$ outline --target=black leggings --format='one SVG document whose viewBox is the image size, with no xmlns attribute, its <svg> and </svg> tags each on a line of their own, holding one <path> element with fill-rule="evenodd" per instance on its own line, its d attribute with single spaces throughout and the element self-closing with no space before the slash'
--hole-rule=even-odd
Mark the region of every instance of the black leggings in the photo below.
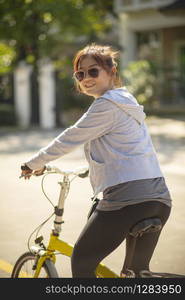
<svg viewBox="0 0 185 300">
<path fill-rule="evenodd" d="M 143 219 L 154 217 L 157 217 L 161 219 L 163 225 L 165 224 L 169 216 L 171 208 L 164 204 L 157 201 L 150 201 L 148 202 L 142 203 L 125 207 L 119 210 L 111 211 L 100 211 L 96 210 L 89 219 L 79 237 L 74 247 L 71 261 L 72 267 L 72 276 L 75 278 L 91 278 L 96 277 L 95 270 L 100 262 L 120 245 L 124 240 L 126 238 L 127 245 L 129 245 L 129 231 L 132 226 Z M 131 263 L 130 268 L 137 274 L 142 270 L 149 270 L 149 264 L 160 235 L 161 231 L 157 232 L 145 234 L 137 239 L 136 246 L 133 259 Z"/>
</svg>

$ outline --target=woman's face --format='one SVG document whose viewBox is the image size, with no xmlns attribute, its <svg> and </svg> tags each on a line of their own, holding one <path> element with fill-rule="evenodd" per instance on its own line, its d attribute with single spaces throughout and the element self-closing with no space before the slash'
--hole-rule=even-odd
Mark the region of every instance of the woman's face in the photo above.
<svg viewBox="0 0 185 300">
<path fill-rule="evenodd" d="M 113 75 L 112 71 L 110 74 L 97 63 L 95 59 L 90 56 L 87 56 L 80 61 L 78 71 L 84 71 L 85 73 L 84 72 L 85 75 L 83 80 L 78 82 L 83 93 L 93 97 L 96 98 L 100 97 L 103 94 L 108 90 L 113 88 Z M 96 78 L 92 77 L 88 74 L 88 70 L 93 68 L 97 68 L 99 72 L 97 77 Z M 113 73 L 114 71 L 115 67 L 113 67 Z"/>
</svg>

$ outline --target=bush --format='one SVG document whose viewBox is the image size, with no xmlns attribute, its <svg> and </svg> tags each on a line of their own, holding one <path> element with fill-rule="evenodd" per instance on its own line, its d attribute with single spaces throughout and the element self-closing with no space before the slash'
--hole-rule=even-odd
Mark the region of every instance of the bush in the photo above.
<svg viewBox="0 0 185 300">
<path fill-rule="evenodd" d="M 125 85 L 128 89 L 137 99 L 139 103 L 145 105 L 150 104 L 150 105 L 155 103 L 157 98 L 156 91 L 157 80 L 155 72 L 155 69 L 149 61 L 144 60 L 140 60 L 140 61 L 133 62 L 129 64 L 127 68 L 123 71 L 123 79 L 125 83 Z"/>
<path fill-rule="evenodd" d="M 16 125 L 16 118 L 13 105 L 7 104 L 0 104 L 0 126 L 15 125 Z"/>
</svg>

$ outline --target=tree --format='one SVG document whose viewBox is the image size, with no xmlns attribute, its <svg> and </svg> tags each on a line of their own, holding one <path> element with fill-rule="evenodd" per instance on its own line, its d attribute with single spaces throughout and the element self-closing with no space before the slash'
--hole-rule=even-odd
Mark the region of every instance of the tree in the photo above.
<svg viewBox="0 0 185 300">
<path fill-rule="evenodd" d="M 156 104 L 157 98 L 157 78 L 155 68 L 153 64 L 146 60 L 140 60 L 135 62 L 131 62 L 128 66 L 123 72 L 123 76 L 125 84 L 130 92 L 138 99 L 139 103 L 149 107 L 150 107 L 151 109 L 152 105 Z"/>
<path fill-rule="evenodd" d="M 23 60 L 33 65 L 32 88 L 32 112 L 34 110 L 32 123 L 38 123 L 39 116 L 38 97 L 38 63 L 41 58 L 48 57 L 53 60 L 60 71 L 60 77 L 63 76 L 63 87 L 67 83 L 67 87 L 70 91 L 71 81 L 71 67 L 73 54 L 80 47 L 92 41 L 96 41 L 105 37 L 107 32 L 111 29 L 113 12 L 113 0 L 102 1 L 96 0 L 92 1 L 88 0 L 0 0 L 0 17 L 1 21 L 0 28 L 0 40 L 13 48 L 16 54 L 13 58 L 13 67 L 20 61 Z M 73 105 L 72 101 L 69 102 Z"/>
<path fill-rule="evenodd" d="M 107 14 L 112 11 L 112 1 L 99 1 L 77 0 L 9 0 L 0 0 L 0 17 L 1 21 L 0 30 L 0 39 L 5 41 L 14 47 L 17 54 L 16 57 L 16 62 L 22 60 L 26 60 L 31 63 L 37 62 L 40 57 L 47 56 L 54 58 L 60 56 L 60 52 L 64 46 L 74 42 L 86 42 L 101 33 L 109 29 L 111 25 L 110 18 L 107 18 Z"/>
</svg>

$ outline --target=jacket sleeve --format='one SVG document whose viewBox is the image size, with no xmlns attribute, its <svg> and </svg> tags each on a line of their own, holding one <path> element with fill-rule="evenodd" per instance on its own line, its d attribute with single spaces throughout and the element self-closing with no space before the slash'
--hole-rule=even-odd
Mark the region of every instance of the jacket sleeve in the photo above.
<svg viewBox="0 0 185 300">
<path fill-rule="evenodd" d="M 97 138 L 104 135 L 109 132 L 110 132 L 114 124 L 116 106 L 109 101 L 100 98 L 100 99 L 94 101 L 85 114 L 72 126 L 68 128 L 64 131 L 57 137 L 47 146 L 43 148 L 25 163 L 33 170 L 39 169 L 43 167 L 47 163 L 60 157 L 72 151 L 77 147 L 89 141 Z"/>
</svg>

